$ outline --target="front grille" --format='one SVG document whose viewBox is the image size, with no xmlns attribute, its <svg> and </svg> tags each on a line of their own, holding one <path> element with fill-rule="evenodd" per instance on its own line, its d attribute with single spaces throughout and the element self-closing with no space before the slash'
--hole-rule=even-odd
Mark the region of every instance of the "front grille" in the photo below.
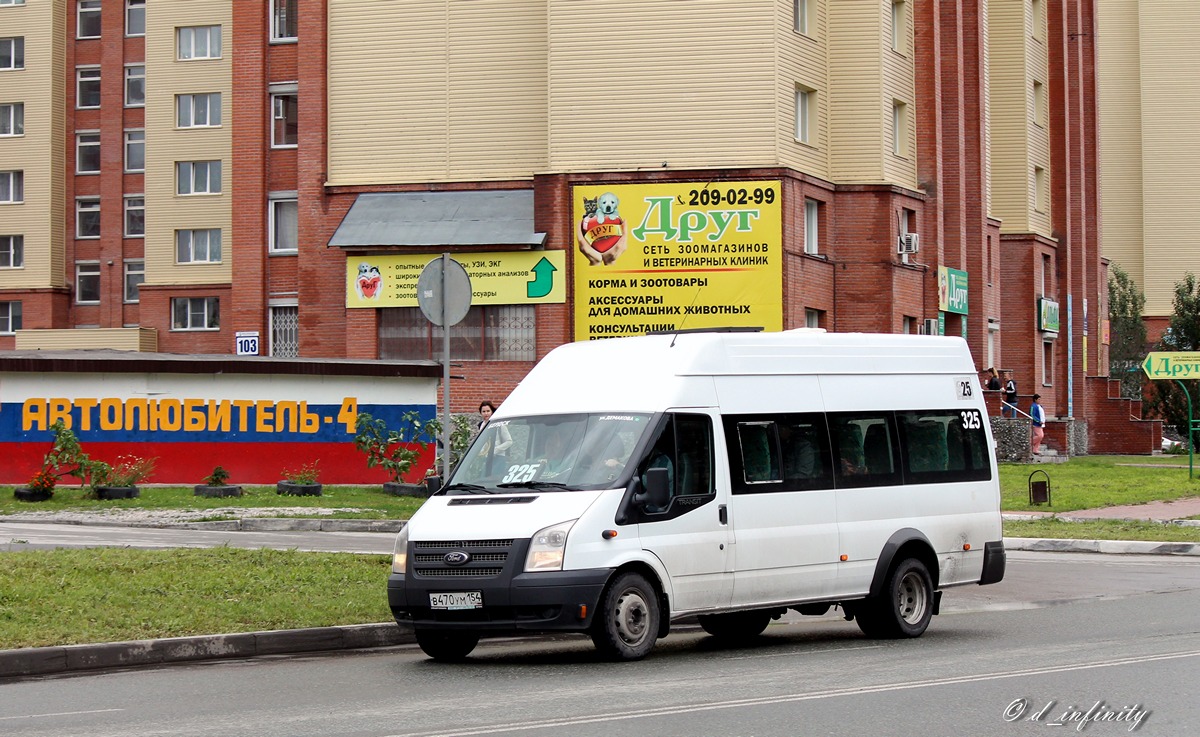
<svg viewBox="0 0 1200 737">
<path fill-rule="evenodd" d="M 466 567 L 462 568 L 437 568 L 415 567 L 413 572 L 416 577 L 421 578 L 491 578 L 499 575 L 504 569 L 499 567 L 473 568 Z"/>
<path fill-rule="evenodd" d="M 470 578 L 494 578 L 502 575 L 513 547 L 514 539 L 492 539 L 488 540 L 413 541 L 413 575 L 417 578 L 427 579 Z M 465 565 L 451 566 L 445 562 L 444 556 L 453 552 L 466 552 L 471 558 Z"/>
<path fill-rule="evenodd" d="M 448 552 L 452 549 L 471 550 L 478 548 L 510 548 L 513 543 L 513 539 L 497 539 L 495 540 L 463 541 L 420 541 L 413 543 L 417 550 L 443 548 Z"/>
</svg>

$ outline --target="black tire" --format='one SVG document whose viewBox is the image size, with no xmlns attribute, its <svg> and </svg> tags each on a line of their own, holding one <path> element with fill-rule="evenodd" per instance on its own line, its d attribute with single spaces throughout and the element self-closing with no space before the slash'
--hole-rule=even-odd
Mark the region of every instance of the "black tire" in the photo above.
<svg viewBox="0 0 1200 737">
<path fill-rule="evenodd" d="M 594 645 L 606 659 L 624 661 L 640 660 L 650 653 L 657 640 L 661 616 L 657 594 L 653 586 L 641 575 L 633 572 L 627 572 L 618 575 L 604 592 L 593 621 L 591 635 Z"/>
<path fill-rule="evenodd" d="M 883 590 L 879 596 L 870 598 L 859 605 L 855 617 L 862 632 L 871 638 L 880 639 L 912 638 L 920 636 L 927 629 L 933 613 L 934 597 L 931 577 L 925 565 L 917 559 L 909 558 L 901 561 L 889 573 Z"/>
<path fill-rule="evenodd" d="M 772 618 L 771 613 L 764 611 L 746 611 L 726 614 L 702 615 L 698 617 L 698 622 L 705 632 L 719 639 L 731 641 L 746 641 L 751 640 L 760 635 L 768 626 Z"/>
<path fill-rule="evenodd" d="M 478 643 L 480 636 L 474 632 L 416 630 L 415 634 L 418 645 L 432 659 L 445 662 L 455 662 L 463 660 L 471 653 Z"/>
</svg>

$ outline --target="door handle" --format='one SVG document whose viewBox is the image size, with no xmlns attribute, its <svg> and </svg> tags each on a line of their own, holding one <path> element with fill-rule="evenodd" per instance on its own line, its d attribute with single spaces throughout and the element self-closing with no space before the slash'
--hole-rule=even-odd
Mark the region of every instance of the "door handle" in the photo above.
<svg viewBox="0 0 1200 737">
<path fill-rule="evenodd" d="M 719 520 L 720 524 L 724 525 L 728 525 L 728 514 L 727 505 L 721 504 L 718 508 L 718 512 Z"/>
</svg>

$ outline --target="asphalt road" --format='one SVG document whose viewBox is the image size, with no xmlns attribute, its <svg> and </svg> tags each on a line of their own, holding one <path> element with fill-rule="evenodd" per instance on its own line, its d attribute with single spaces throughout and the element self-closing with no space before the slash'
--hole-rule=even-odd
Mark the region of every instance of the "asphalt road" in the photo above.
<svg viewBox="0 0 1200 737">
<path fill-rule="evenodd" d="M 133 527 L 105 525 L 84 525 L 31 522 L 0 522 L 0 551 L 37 549 L 99 547 L 168 548 L 225 546 L 251 548 L 293 549 L 313 551 L 392 554 L 396 536 L 395 532 L 340 532 L 295 530 L 275 531 L 226 531 L 177 528 Z"/>
<path fill-rule="evenodd" d="M 0 683 L 0 733 L 36 737 L 147 737 L 154 734 L 205 737 L 308 735 L 355 737 L 459 735 L 643 735 L 791 737 L 798 735 L 987 735 L 1124 734 L 1155 735 L 1189 735 L 1200 729 L 1200 708 L 1195 699 L 1195 675 L 1200 672 L 1200 559 L 1014 552 L 1004 583 L 948 590 L 943 611 L 922 639 L 884 642 L 864 639 L 855 625 L 833 617 L 790 619 L 774 624 L 754 647 L 726 648 L 694 629 L 680 629 L 640 663 L 599 663 L 583 638 L 484 641 L 467 664 L 434 664 L 413 647 L 85 673 Z M 1113 721 L 1078 721 L 1087 713 Z"/>
</svg>

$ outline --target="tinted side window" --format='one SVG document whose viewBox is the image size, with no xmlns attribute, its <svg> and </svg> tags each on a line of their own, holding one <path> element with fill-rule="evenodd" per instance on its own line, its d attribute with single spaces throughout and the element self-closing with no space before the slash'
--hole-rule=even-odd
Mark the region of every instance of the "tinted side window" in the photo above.
<svg viewBox="0 0 1200 737">
<path fill-rule="evenodd" d="M 732 415 L 724 417 L 733 493 L 742 494 L 832 488 L 832 463 L 824 415 L 819 413 L 793 413 L 774 415 Z"/>
<path fill-rule="evenodd" d="M 899 456 L 892 412 L 876 412 L 872 413 L 831 413 L 827 415 L 835 460 L 835 475 L 838 487 L 865 487 L 901 484 L 902 480 L 898 462 Z"/>
<path fill-rule="evenodd" d="M 991 479 L 990 453 L 983 424 L 986 420 L 978 410 L 964 410 L 901 411 L 896 414 L 904 446 L 905 478 L 912 483 L 942 483 Z"/>
</svg>

